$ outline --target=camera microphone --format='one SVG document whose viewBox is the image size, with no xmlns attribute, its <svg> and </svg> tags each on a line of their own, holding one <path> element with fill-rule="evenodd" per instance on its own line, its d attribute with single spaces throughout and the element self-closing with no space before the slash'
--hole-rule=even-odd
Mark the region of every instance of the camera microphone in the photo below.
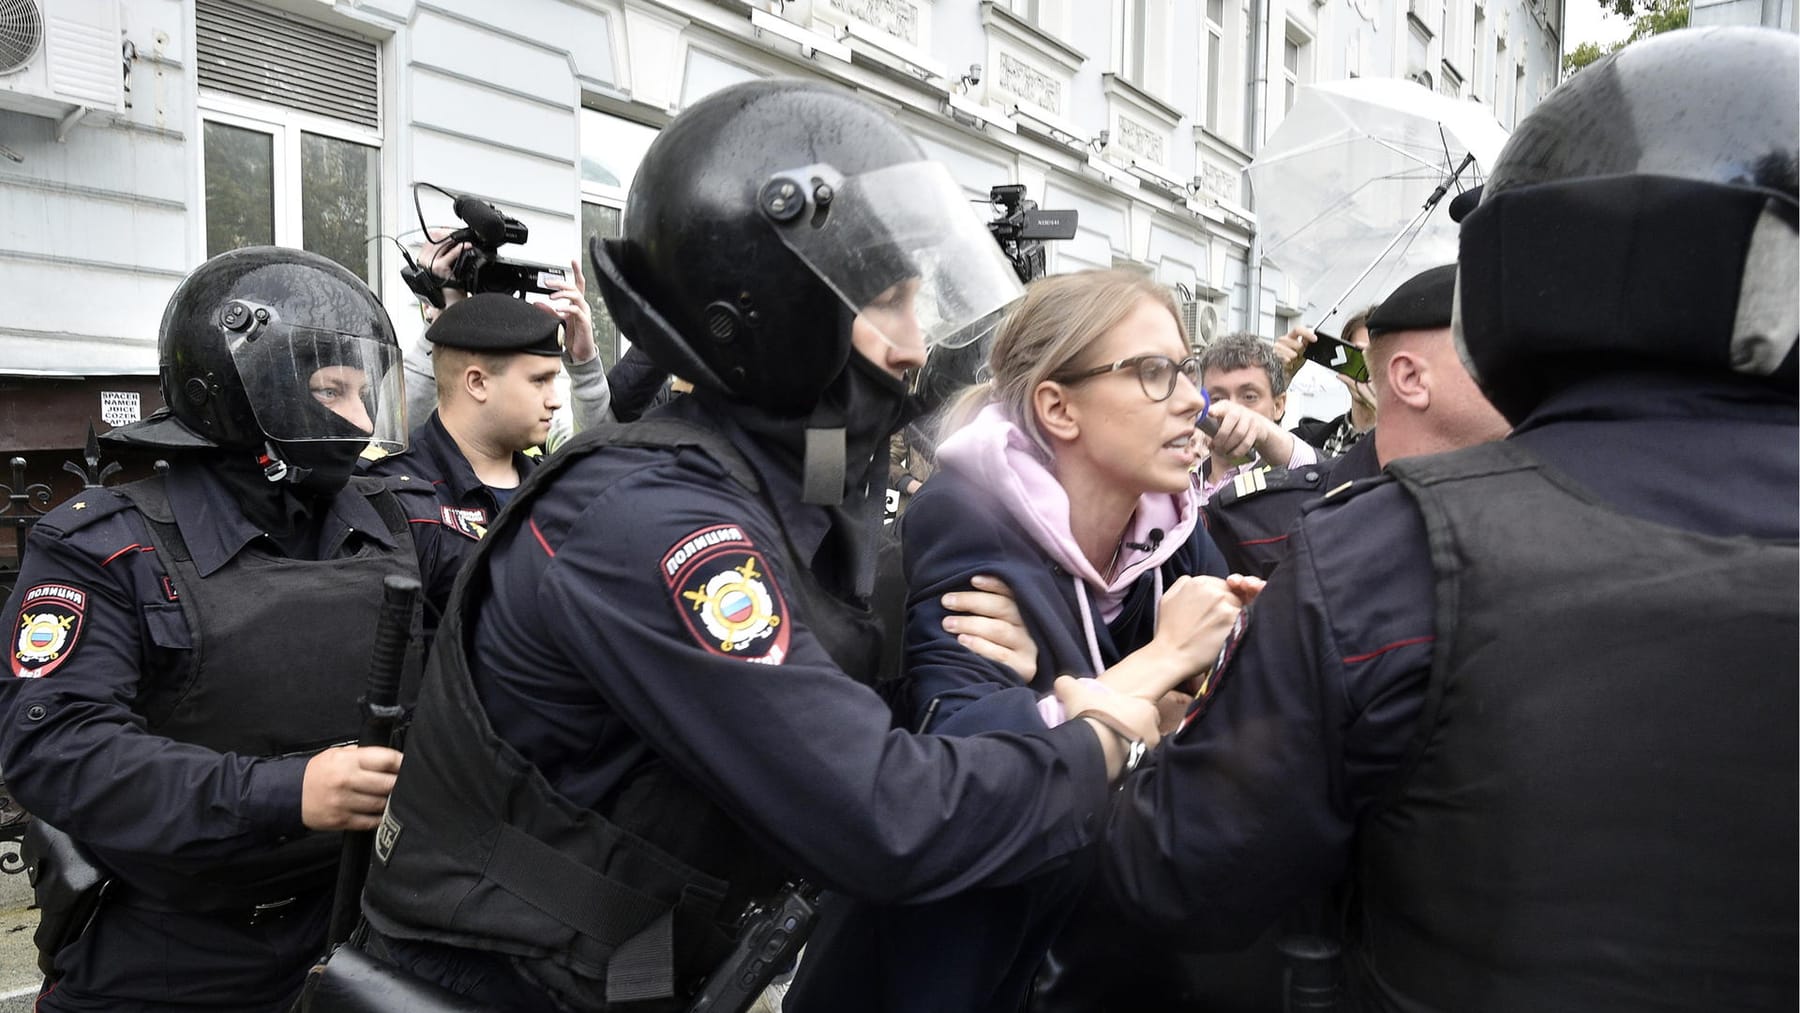
<svg viewBox="0 0 1800 1013">
<path fill-rule="evenodd" d="M 481 245 L 491 248 L 507 242 L 507 225 L 505 217 L 493 206 L 477 198 L 465 195 L 457 197 L 453 204 L 453 212 L 466 223 Z"/>
<path fill-rule="evenodd" d="M 1134 542 L 1127 540 L 1122 541 L 1123 546 L 1139 551 L 1146 552 L 1155 551 L 1165 537 L 1165 532 L 1160 528 L 1153 528 L 1147 533 L 1148 542 Z"/>
</svg>

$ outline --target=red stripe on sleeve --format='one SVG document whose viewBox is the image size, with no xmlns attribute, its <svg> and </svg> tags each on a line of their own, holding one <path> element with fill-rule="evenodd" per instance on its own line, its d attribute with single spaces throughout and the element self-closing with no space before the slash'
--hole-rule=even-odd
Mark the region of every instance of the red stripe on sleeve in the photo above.
<svg viewBox="0 0 1800 1013">
<path fill-rule="evenodd" d="M 528 525 L 530 530 L 547 555 L 554 559 L 555 553 L 542 534 L 534 519 L 528 519 Z"/>
<path fill-rule="evenodd" d="M 1344 657 L 1341 661 L 1345 664 L 1353 664 L 1372 659 L 1382 654 L 1402 647 L 1434 641 L 1435 637 L 1427 635 L 1398 641 L 1386 645 L 1374 651 L 1363 654 Z"/>
<path fill-rule="evenodd" d="M 106 566 L 121 556 L 134 550 L 145 551 L 153 551 L 153 548 L 145 548 L 139 543 L 134 543 L 119 550 L 103 561 L 102 566 Z"/>
</svg>

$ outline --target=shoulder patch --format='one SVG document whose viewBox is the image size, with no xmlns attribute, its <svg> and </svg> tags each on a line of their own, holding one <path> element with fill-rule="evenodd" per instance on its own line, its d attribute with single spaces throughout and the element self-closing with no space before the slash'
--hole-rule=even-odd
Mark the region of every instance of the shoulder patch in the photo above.
<svg viewBox="0 0 1800 1013">
<path fill-rule="evenodd" d="M 1247 608 L 1242 611 L 1228 634 L 1214 663 L 1201 679 L 1201 683 L 1194 693 L 1194 698 L 1175 733 L 1179 735 L 1206 712 L 1227 674 L 1242 637 L 1249 624 L 1252 609 Z"/>
<path fill-rule="evenodd" d="M 735 525 L 713 525 L 697 530 L 676 541 L 662 557 L 661 569 L 675 605 L 697 642 L 713 653 L 756 663 L 778 665 L 784 662 L 790 638 L 784 599 L 764 559 L 743 530 Z"/>
<path fill-rule="evenodd" d="M 79 640 L 88 601 L 88 591 L 66 583 L 45 583 L 30 587 L 22 596 L 13 638 L 12 671 L 16 678 L 39 678 L 50 675 L 71 656 Z"/>
<path fill-rule="evenodd" d="M 1316 509 L 1325 508 L 1345 502 L 1374 488 L 1380 487 L 1392 481 L 1392 477 L 1384 473 L 1379 475 L 1363 478 L 1341 483 L 1331 488 L 1321 496 L 1308 502 L 1302 509 L 1302 513 L 1310 513 Z"/>
<path fill-rule="evenodd" d="M 485 510 L 477 508 L 466 509 L 443 505 L 440 509 L 440 519 L 443 527 L 474 540 L 479 540 L 484 537 L 489 525 L 489 519 Z"/>
<path fill-rule="evenodd" d="M 1255 497 L 1268 492 L 1300 491 L 1313 494 L 1324 480 L 1324 470 L 1317 466 L 1310 465 L 1292 469 L 1279 469 L 1261 468 L 1234 476 L 1232 481 L 1215 492 L 1214 497 L 1223 505 Z"/>
</svg>

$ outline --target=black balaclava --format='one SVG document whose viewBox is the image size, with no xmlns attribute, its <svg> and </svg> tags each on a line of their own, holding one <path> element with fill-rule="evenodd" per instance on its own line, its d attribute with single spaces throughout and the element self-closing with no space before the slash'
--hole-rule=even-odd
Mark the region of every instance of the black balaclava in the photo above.
<svg viewBox="0 0 1800 1013">
<path fill-rule="evenodd" d="M 288 557 L 313 560 L 318 554 L 320 521 L 327 512 L 330 496 L 310 496 L 302 488 L 287 482 L 272 482 L 267 479 L 263 466 L 253 455 L 237 450 L 220 452 L 191 452 L 178 460 L 191 460 L 219 479 L 247 520 L 265 532 Z"/>
<path fill-rule="evenodd" d="M 702 387 L 694 392 L 710 405 L 718 406 L 763 447 L 771 449 L 798 474 L 809 491 L 807 501 L 825 507 L 832 524 L 813 566 L 814 573 L 841 591 L 865 599 L 872 593 L 884 500 L 890 436 L 918 413 L 904 382 L 852 351 L 844 368 L 821 395 L 812 416 L 780 417 L 741 401 L 730 400 Z M 826 502 L 824 481 L 838 474 L 843 476 L 832 501 Z M 855 314 L 846 307 L 838 323 L 847 337 Z"/>
</svg>

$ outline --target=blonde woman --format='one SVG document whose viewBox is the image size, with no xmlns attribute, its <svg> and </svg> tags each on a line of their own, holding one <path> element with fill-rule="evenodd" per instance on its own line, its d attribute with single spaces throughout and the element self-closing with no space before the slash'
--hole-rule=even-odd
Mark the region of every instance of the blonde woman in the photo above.
<svg viewBox="0 0 1800 1013">
<path fill-rule="evenodd" d="M 1227 587 L 1224 561 L 1201 526 L 1189 474 L 1199 452 L 1194 423 L 1204 407 L 1183 329 L 1169 293 L 1147 277 L 1124 271 L 1093 271 L 1052 277 L 1036 283 L 998 331 L 990 358 L 991 380 L 970 390 L 949 409 L 934 476 L 916 494 L 901 523 L 908 589 L 906 667 L 912 690 L 910 724 L 940 734 L 1039 729 L 1065 719 L 1050 686 L 1058 675 L 1088 676 L 1119 692 L 1163 699 L 1166 687 L 1201 677 L 1215 657 L 1249 584 Z M 839 904 L 815 938 L 784 1008 L 793 1013 L 851 1009 L 1005 1011 L 1020 1007 L 1043 952 L 1067 915 L 1082 877 L 1066 872 L 906 909 Z M 1009 586 L 1038 649 L 1036 675 L 1029 680 L 972 652 L 988 650 L 981 620 L 952 611 L 964 589 L 991 590 L 990 575 Z M 1165 713 L 1178 720 L 1188 698 L 1177 693 Z"/>
</svg>

